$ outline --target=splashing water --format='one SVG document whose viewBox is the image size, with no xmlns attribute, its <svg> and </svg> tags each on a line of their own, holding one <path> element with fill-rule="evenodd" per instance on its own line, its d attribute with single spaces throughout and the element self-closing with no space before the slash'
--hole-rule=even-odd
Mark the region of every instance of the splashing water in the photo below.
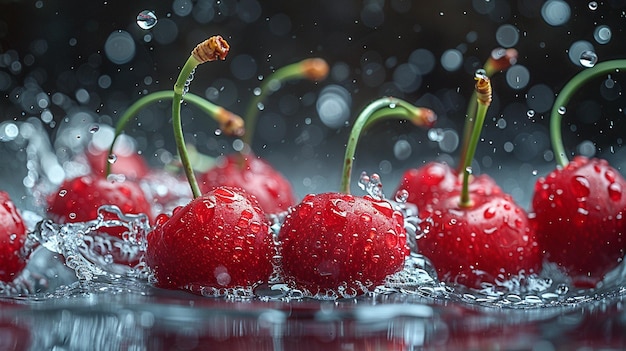
<svg viewBox="0 0 626 351">
<path fill-rule="evenodd" d="M 610 273 L 599 288 L 584 290 L 572 288 L 571 281 L 553 265 L 546 264 L 541 275 L 520 274 L 508 280 L 497 280 L 493 283 L 484 283 L 480 289 L 471 289 L 438 280 L 435 269 L 428 259 L 419 253 L 419 240 L 429 229 L 431 222 L 428 218 L 418 218 L 418 208 L 406 202 L 406 194 L 400 190 L 389 203 L 403 214 L 408 244 L 411 253 L 401 271 L 388 277 L 384 285 L 372 286 L 362 281 L 360 291 L 345 288 L 324 292 L 313 296 L 308 292 L 290 288 L 279 275 L 280 254 L 273 258 L 275 271 L 266 283 L 258 286 L 229 289 L 212 289 L 200 286 L 189 286 L 190 290 L 204 296 L 219 297 L 233 300 L 288 301 L 312 298 L 324 300 L 351 299 L 356 303 L 383 296 L 399 298 L 403 296 L 416 296 L 498 308 L 519 308 L 574 307 L 585 302 L 596 301 L 625 294 L 626 269 L 623 264 Z M 149 269 L 141 259 L 146 248 L 146 235 L 151 229 L 145 215 L 124 215 L 114 206 L 103 206 L 96 220 L 81 223 L 61 224 L 42 219 L 40 214 L 23 210 L 31 232 L 28 237 L 23 254 L 32 256 L 26 270 L 11 283 L 0 283 L 0 294 L 7 296 L 29 296 L 43 293 L 48 297 L 71 297 L 90 292 L 127 292 L 143 294 L 151 285 Z M 13 122 L 28 138 L 24 140 L 2 140 L 6 142 L 21 142 L 29 155 L 29 169 L 36 175 L 30 188 L 30 197 L 44 198 L 55 185 L 54 174 L 44 172 L 44 164 L 58 159 L 45 155 L 53 155 L 52 146 L 37 122 Z M 188 185 L 173 176 L 165 177 L 156 174 L 147 178 L 142 184 L 145 193 L 152 199 L 161 204 L 156 213 L 170 212 L 175 206 L 186 204 L 191 197 Z M 373 198 L 385 199 L 380 176 L 363 172 L 358 186 Z M 288 212 L 272 215 L 268 218 L 277 246 L 280 227 Z M 80 164 L 70 163 L 62 168 L 65 175 L 87 172 Z M 124 227 L 124 234 L 119 237 L 105 234 L 99 229 L 116 226 Z M 82 151 L 74 146 L 72 156 Z"/>
<path fill-rule="evenodd" d="M 50 251 L 61 254 L 65 259 L 65 265 L 74 271 L 80 283 L 88 283 L 99 277 L 114 279 L 124 276 L 138 278 L 145 277 L 147 273 L 144 264 L 141 259 L 145 252 L 146 244 L 145 238 L 150 229 L 147 216 L 143 214 L 137 215 L 125 215 L 115 206 L 106 206 L 99 208 L 97 219 L 87 222 L 57 224 L 50 220 L 44 220 L 39 223 L 35 231 L 28 236 L 29 240 L 37 242 Z M 125 230 L 120 238 L 103 233 L 100 228 L 121 227 Z"/>
</svg>

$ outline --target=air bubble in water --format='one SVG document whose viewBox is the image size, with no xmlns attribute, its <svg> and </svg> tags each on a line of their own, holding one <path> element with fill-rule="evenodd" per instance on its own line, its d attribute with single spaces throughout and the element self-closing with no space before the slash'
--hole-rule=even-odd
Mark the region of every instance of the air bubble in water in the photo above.
<svg viewBox="0 0 626 351">
<path fill-rule="evenodd" d="M 531 109 L 527 111 L 527 115 L 529 118 L 533 118 L 535 115 L 535 111 Z"/>
<path fill-rule="evenodd" d="M 594 66 L 597 62 L 598 61 L 598 57 L 596 53 L 595 52 L 590 50 L 586 50 L 581 53 L 580 60 L 580 64 L 584 67 L 590 68 Z"/>
<path fill-rule="evenodd" d="M 558 108 L 558 112 L 560 115 L 564 115 L 566 112 L 567 111 L 565 106 L 561 106 Z"/>
<path fill-rule="evenodd" d="M 598 3 L 596 1 L 592 1 L 588 3 L 588 8 L 593 11 L 597 10 L 598 8 Z"/>
<path fill-rule="evenodd" d="M 93 134 L 99 131 L 99 125 L 95 124 L 93 125 L 89 128 L 89 132 L 92 134 Z"/>
<path fill-rule="evenodd" d="M 153 28 L 157 23 L 157 17 L 154 12 L 153 12 L 149 10 L 143 10 L 138 14 L 136 19 L 137 23 L 138 26 L 142 29 L 147 30 Z"/>
</svg>

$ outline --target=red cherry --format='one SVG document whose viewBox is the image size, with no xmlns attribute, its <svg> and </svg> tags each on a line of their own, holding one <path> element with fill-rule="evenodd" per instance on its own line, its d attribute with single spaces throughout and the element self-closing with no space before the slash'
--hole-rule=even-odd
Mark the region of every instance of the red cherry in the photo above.
<svg viewBox="0 0 626 351">
<path fill-rule="evenodd" d="M 199 293 L 202 287 L 215 289 L 253 286 L 258 283 L 267 281 L 273 271 L 272 258 L 276 253 L 271 232 L 265 218 L 265 214 L 254 197 L 238 189 L 227 187 L 219 187 L 191 201 L 187 206 L 176 209 L 171 217 L 160 215 L 155 228 L 147 237 L 146 261 L 156 279 L 156 286 L 169 289 L 187 289 Z"/>
<path fill-rule="evenodd" d="M 285 211 L 291 206 L 295 204 L 295 200 L 292 188 L 289 182 L 267 162 L 260 158 L 250 155 L 231 154 L 220 159 L 217 166 L 200 175 L 199 179 L 201 191 L 204 193 L 220 186 L 227 186 L 241 188 L 256 197 L 262 209 L 269 214 L 277 213 Z"/>
<path fill-rule="evenodd" d="M 453 192 L 456 194 L 460 193 L 462 186 L 462 179 L 457 172 L 445 163 L 431 162 L 421 167 L 410 169 L 405 172 L 399 185 L 398 190 L 407 190 L 409 195 L 407 202 L 415 204 L 419 209 L 429 204 L 438 204 L 440 200 L 446 197 Z M 483 192 L 495 194 L 500 194 L 502 191 L 493 179 L 485 173 L 471 178 L 469 187 L 471 192 Z"/>
<path fill-rule="evenodd" d="M 136 153 L 125 154 L 123 153 L 115 153 L 115 160 L 111 165 L 111 173 L 116 174 L 122 174 L 131 179 L 140 179 L 147 175 L 151 171 L 145 160 L 142 156 Z M 104 176 L 106 169 L 106 163 L 109 162 L 109 156 L 107 151 L 101 150 L 93 150 L 88 148 L 85 153 L 88 163 L 92 171 L 92 173 Z"/>
<path fill-rule="evenodd" d="M 26 260 L 21 256 L 20 251 L 24 244 L 27 234 L 27 230 L 20 214 L 6 192 L 0 191 L 0 281 L 7 282 L 11 282 L 23 269 L 26 265 Z"/>
<path fill-rule="evenodd" d="M 558 168 L 536 182 L 532 206 L 535 213 L 538 241 L 545 252 L 548 260 L 557 264 L 572 278 L 575 285 L 582 287 L 594 287 L 605 275 L 622 261 L 626 252 L 626 193 L 626 182 L 619 172 L 610 166 L 606 160 L 577 156 L 563 168 Z"/>
<path fill-rule="evenodd" d="M 117 181 L 109 181 L 99 175 L 91 174 L 64 181 L 59 190 L 48 198 L 48 216 L 57 223 L 69 223 L 90 221 L 97 218 L 99 206 L 108 205 L 114 205 L 120 208 L 121 212 L 125 214 L 145 214 L 151 217 L 151 207 L 139 185 L 131 180 Z M 138 262 L 138 258 L 127 258 L 122 253 L 112 252 L 115 262 L 133 265 Z M 121 237 L 127 228 L 121 227 L 112 227 L 102 228 L 99 230 L 112 236 Z"/>
<path fill-rule="evenodd" d="M 469 194 L 473 202 L 470 208 L 459 207 L 460 195 L 453 195 L 443 199 L 438 206 L 426 206 L 420 213 L 420 217 L 429 219 L 426 223 L 430 222 L 424 230 L 425 235 L 417 242 L 419 251 L 431 260 L 436 269 L 440 279 L 465 285 L 469 287 L 480 288 L 481 282 L 490 282 L 507 280 L 521 272 L 528 274 L 540 272 L 542 260 L 534 231 L 524 210 L 515 203 L 510 196 L 505 194 L 485 195 L 474 192 Z"/>
<path fill-rule="evenodd" d="M 312 295 L 345 289 L 349 295 L 353 292 L 360 293 L 365 288 L 382 284 L 387 276 L 400 270 L 409 251 L 406 242 L 406 232 L 404 228 L 404 219 L 401 213 L 393 209 L 390 203 L 384 200 L 376 200 L 368 196 L 360 197 L 338 193 L 326 193 L 317 195 L 308 195 L 290 211 L 280 230 L 283 272 L 288 283 L 296 288 L 309 291 Z"/>
</svg>

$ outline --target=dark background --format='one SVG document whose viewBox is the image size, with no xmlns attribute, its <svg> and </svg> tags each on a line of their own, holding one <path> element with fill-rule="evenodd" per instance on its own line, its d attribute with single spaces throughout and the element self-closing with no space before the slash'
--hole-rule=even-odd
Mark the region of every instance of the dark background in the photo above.
<svg viewBox="0 0 626 351">
<path fill-rule="evenodd" d="M 501 73 L 493 78 L 495 95 L 476 156 L 476 169 L 496 176 L 503 188 L 527 206 L 535 180 L 555 166 L 548 138 L 548 111 L 537 112 L 529 118 L 528 89 L 542 83 L 555 94 L 571 77 L 584 68 L 568 59 L 568 50 L 573 42 L 584 39 L 593 45 L 600 61 L 626 57 L 624 25 L 626 1 L 600 1 L 593 11 L 587 1 L 568 1 L 572 14 L 564 25 L 551 26 L 541 17 L 542 0 L 359 1 L 324 0 L 307 2 L 287 1 L 187 1 L 194 7 L 190 15 L 181 14 L 179 1 L 0 1 L 0 121 L 40 118 L 45 109 L 53 117 L 43 125 L 54 140 L 78 111 L 87 113 L 93 123 L 114 124 L 127 106 L 146 93 L 171 88 L 192 47 L 211 35 L 222 34 L 232 46 L 228 61 L 199 66 L 190 91 L 209 98 L 242 115 L 261 76 L 267 76 L 272 70 L 313 55 L 325 58 L 333 68 L 331 76 L 321 83 L 293 82 L 266 101 L 252 148 L 290 178 L 300 198 L 309 192 L 337 190 L 344 148 L 351 124 L 334 129 L 323 124 L 316 115 L 316 99 L 324 87 L 335 84 L 350 93 L 350 123 L 366 104 L 382 95 L 394 95 L 434 109 L 439 116 L 438 129 L 461 132 L 467 101 L 473 89 L 473 75 L 497 45 L 496 30 L 505 23 L 519 28 L 518 63 L 529 69 L 530 81 L 522 90 L 510 87 Z M 567 151 L 605 157 L 624 174 L 623 139 L 626 128 L 620 85 L 625 75 L 618 73 L 611 75 L 617 86 L 608 97 L 601 87 L 607 77 L 598 78 L 572 100 L 563 129 Z M 367 133 L 357 151 L 355 171 L 380 172 L 388 194 L 393 191 L 404 169 L 437 159 L 455 163 L 458 150 L 444 150 L 422 130 L 404 122 L 386 121 Z M 152 165 L 159 168 L 162 152 L 175 153 L 169 118 L 169 105 L 165 103 L 148 107 L 126 130 Z M 187 139 L 197 144 L 199 150 L 213 156 L 232 151 L 232 138 L 214 135 L 215 125 L 191 107 L 183 110 Z M 420 76 L 421 82 L 415 89 L 401 89 L 394 82 L 394 71 L 409 60 L 415 49 L 427 49 L 436 58 L 433 70 Z M 108 36 L 119 30 L 127 31 L 135 41 L 136 53 L 131 61 L 118 65 L 109 60 L 104 49 Z M 5 163 L 0 174 L 2 181 L 18 184 L 24 173 L 19 154 L 22 148 L 0 143 Z M 463 54 L 463 66 L 452 73 L 444 69 L 439 60 L 447 49 L 459 49 Z M 155 12 L 159 20 L 152 30 L 143 30 L 134 22 L 138 13 L 146 8 Z M 594 27 L 605 24 L 612 28 L 612 40 L 603 46 L 593 39 Z M 49 103 L 44 109 L 38 106 L 36 95 L 42 93 L 50 97 L 65 95 L 64 104 Z M 99 78 L 110 77 L 110 86 L 102 87 Z M 234 65 L 249 60 L 252 65 Z M 89 100 L 80 99 L 87 92 Z"/>
</svg>

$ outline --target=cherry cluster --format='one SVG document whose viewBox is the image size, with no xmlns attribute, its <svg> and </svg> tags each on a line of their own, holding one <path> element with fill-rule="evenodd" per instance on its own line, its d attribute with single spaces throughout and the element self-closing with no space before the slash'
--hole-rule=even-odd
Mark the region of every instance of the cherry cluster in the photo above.
<svg viewBox="0 0 626 351">
<path fill-rule="evenodd" d="M 154 228 L 147 236 L 147 248 L 142 257 L 127 259 L 113 254 L 115 263 L 135 266 L 143 259 L 151 271 L 156 286 L 169 289 L 184 289 L 202 293 L 203 289 L 224 289 L 258 286 L 276 275 L 290 286 L 316 296 L 337 292 L 339 296 L 355 296 L 383 283 L 388 276 L 402 269 L 409 250 L 403 215 L 386 199 L 370 195 L 354 196 L 349 193 L 349 181 L 354 149 L 362 130 L 390 116 L 412 120 L 416 125 L 429 126 L 436 120 L 432 111 L 415 107 L 399 99 L 387 98 L 378 100 L 363 111 L 357 120 L 347 148 L 342 191 L 307 195 L 297 204 L 290 183 L 267 162 L 248 151 L 225 156 L 209 169 L 199 173 L 199 184 L 190 163 L 180 128 L 180 100 L 198 101 L 183 89 L 187 74 L 201 63 L 225 58 L 230 47 L 221 37 L 213 37 L 194 50 L 172 92 L 161 93 L 158 98 L 173 98 L 173 121 L 178 148 L 186 175 L 190 183 L 192 200 L 168 213 L 154 213 L 155 203 L 163 205 L 172 199 L 145 192 L 140 182 L 162 178 L 162 171 L 152 170 L 139 154 L 119 155 L 113 161 L 106 152 L 84 153 L 92 169 L 90 174 L 67 180 L 48 199 L 47 216 L 59 223 L 81 222 L 95 219 L 101 205 L 115 205 L 125 214 L 147 214 Z M 626 197 L 623 193 L 626 180 L 604 160 L 577 157 L 537 181 L 530 215 L 487 175 L 472 175 L 471 163 L 491 95 L 489 75 L 505 69 L 515 62 L 515 51 L 494 51 L 477 80 L 475 100 L 479 107 L 469 110 L 461 165 L 456 170 L 446 164 L 433 162 L 419 168 L 407 170 L 397 189 L 408 191 L 408 202 L 416 205 L 423 221 L 416 249 L 433 263 L 440 280 L 480 289 L 484 283 L 502 282 L 522 274 L 539 274 L 545 260 L 557 263 L 577 286 L 594 287 L 623 259 L 626 248 Z M 25 266 L 28 259 L 22 251 L 27 231 L 18 211 L 5 193 L 0 192 L 0 281 L 12 281 Z M 324 61 L 306 61 L 296 71 L 277 71 L 281 79 L 304 77 L 320 80 L 328 73 Z M 208 112 L 217 115 L 223 130 L 241 136 L 242 122 L 235 116 L 201 102 Z M 121 238 L 124 231 L 122 227 L 105 227 L 102 234 Z M 272 231 L 270 217 L 282 217 L 277 233 Z M 604 72 L 610 68 L 599 67 L 596 71 Z"/>
</svg>

